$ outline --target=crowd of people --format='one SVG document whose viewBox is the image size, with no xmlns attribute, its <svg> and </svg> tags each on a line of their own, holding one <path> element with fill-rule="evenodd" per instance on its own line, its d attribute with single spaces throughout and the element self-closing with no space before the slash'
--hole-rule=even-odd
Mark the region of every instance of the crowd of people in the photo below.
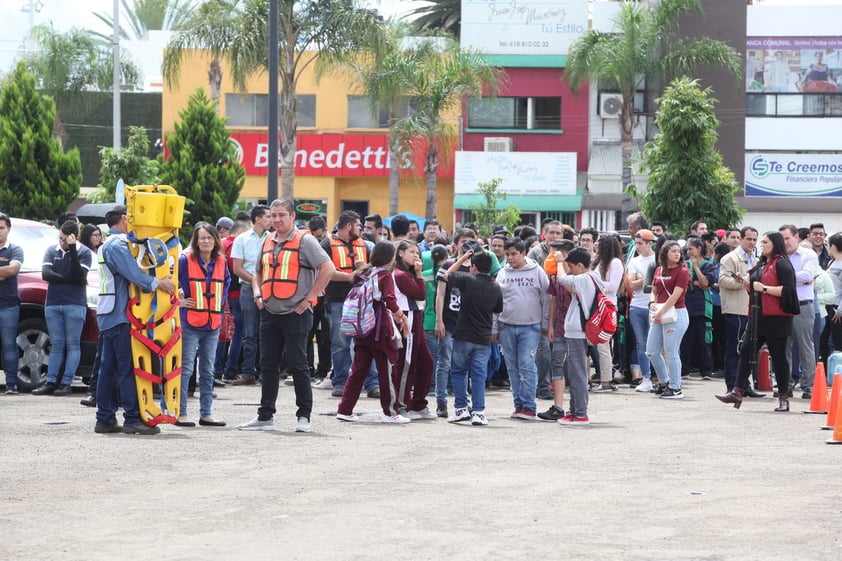
<svg viewBox="0 0 842 561">
<path fill-rule="evenodd" d="M 198 425 L 218 428 L 227 424 L 212 415 L 214 387 L 261 384 L 261 398 L 256 417 L 237 427 L 242 430 L 273 430 L 279 386 L 284 381 L 295 388 L 295 431 L 310 432 L 314 390 L 325 390 L 338 399 L 336 418 L 347 423 L 359 420 L 353 409 L 362 394 L 380 401 L 383 423 L 402 424 L 441 417 L 452 423 L 489 424 L 484 405 L 487 386 L 511 391 L 513 419 L 554 421 L 570 426 L 589 424 L 589 394 L 614 393 L 624 385 L 635 392 L 672 400 L 684 398 L 682 380 L 695 373 L 704 380 L 721 379 L 725 391 L 715 397 L 738 408 L 745 397 L 758 397 L 756 357 L 762 346 L 768 348 L 776 382 L 777 411 L 788 411 L 798 385 L 803 399 L 811 399 L 814 367 L 842 345 L 842 233 L 827 237 L 822 223 L 803 228 L 788 224 L 762 235 L 751 226 L 710 231 L 700 219 L 681 237 L 636 212 L 628 217 L 628 237 L 546 220 L 540 228 L 495 226 L 487 239 L 470 223 L 448 235 L 436 219 L 422 224 L 398 214 L 386 228 L 380 216 L 343 211 L 331 230 L 320 215 L 301 225 L 291 201 L 277 200 L 233 217 L 195 224 L 191 241 L 178 261 L 178 284 L 142 273 L 128 249 L 126 207 L 118 207 L 106 216 L 107 240 L 96 226 L 81 226 L 71 213 L 59 218 L 59 241 L 44 255 L 43 278 L 48 284 L 45 314 L 52 346 L 46 380 L 33 395 L 68 395 L 79 361 L 79 342 L 86 309 L 85 288 L 88 270 L 99 268 L 102 287 L 98 305 L 99 343 L 93 378 L 83 405 L 97 407 L 95 431 L 153 435 L 160 430 L 140 422 L 132 371 L 129 326 L 125 311 L 130 283 L 145 291 L 161 291 L 179 299 L 182 328 L 182 389 L 178 426 L 192 427 L 187 398 L 199 387 Z M 0 328 L 5 364 L 14 364 L 8 345 L 13 306 L 9 306 L 23 250 L 5 241 L 11 221 L 0 213 Z M 342 329 L 343 307 L 354 285 L 372 283 L 374 328 L 352 336 Z M 598 291 L 617 306 L 620 326 L 610 341 L 591 346 L 583 329 Z M 16 393 L 15 369 L 6 369 L 6 393 Z M 125 411 L 122 427 L 116 420 L 118 405 Z"/>
</svg>

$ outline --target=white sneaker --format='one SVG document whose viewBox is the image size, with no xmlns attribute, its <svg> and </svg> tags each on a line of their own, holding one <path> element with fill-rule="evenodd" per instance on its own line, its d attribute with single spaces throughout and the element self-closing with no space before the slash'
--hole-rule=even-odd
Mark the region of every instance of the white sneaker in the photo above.
<svg viewBox="0 0 842 561">
<path fill-rule="evenodd" d="M 483 412 L 479 412 L 475 411 L 471 413 L 471 424 L 475 426 L 484 426 L 488 425 L 488 421 Z"/>
<path fill-rule="evenodd" d="M 420 412 L 416 411 L 409 411 L 402 413 L 403 416 L 411 420 L 418 420 L 422 419 Z"/>
<path fill-rule="evenodd" d="M 471 420 L 471 415 L 467 408 L 463 408 L 459 409 L 455 409 L 453 414 L 446 420 L 451 423 L 464 421 Z"/>
<path fill-rule="evenodd" d="M 305 417 L 298 417 L 297 422 L 295 428 L 295 432 L 301 432 L 308 433 L 312 431 L 310 420 Z"/>
<path fill-rule="evenodd" d="M 643 379 L 643 381 L 639 384 L 635 390 L 637 392 L 643 392 L 648 393 L 653 390 L 653 385 L 651 379 L 647 377 Z"/>
<path fill-rule="evenodd" d="M 317 383 L 313 385 L 313 389 L 326 390 L 332 390 L 333 388 L 332 380 L 326 377 Z"/>
<path fill-rule="evenodd" d="M 390 416 L 383 414 L 381 417 L 381 422 L 389 424 L 403 424 L 410 423 L 411 419 L 399 414 L 394 416 Z"/>
<path fill-rule="evenodd" d="M 245 423 L 238 426 L 238 430 L 255 431 L 271 431 L 275 430 L 274 423 L 273 419 L 262 421 L 257 417 Z"/>
<path fill-rule="evenodd" d="M 428 408 L 424 408 L 423 410 L 415 412 L 420 416 L 419 418 L 423 420 L 435 420 L 438 416 Z"/>
<path fill-rule="evenodd" d="M 359 417 L 357 415 L 353 414 L 348 415 L 339 413 L 336 414 L 336 419 L 339 420 L 347 422 L 357 422 L 359 421 Z"/>
</svg>

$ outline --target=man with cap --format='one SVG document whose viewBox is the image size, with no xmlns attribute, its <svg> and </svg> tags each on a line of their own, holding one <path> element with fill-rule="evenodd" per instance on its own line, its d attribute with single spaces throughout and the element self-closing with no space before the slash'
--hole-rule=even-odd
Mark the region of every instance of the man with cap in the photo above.
<svg viewBox="0 0 842 561">
<path fill-rule="evenodd" d="M 639 229 L 633 237 L 634 249 L 637 255 L 630 260 L 627 267 L 626 282 L 626 287 L 631 293 L 631 297 L 628 302 L 629 308 L 629 320 L 634 336 L 637 352 L 637 363 L 630 364 L 631 378 L 631 386 L 640 392 L 650 392 L 652 388 L 650 363 L 645 351 L 650 324 L 649 313 L 649 294 L 644 290 L 649 269 L 654 265 L 657 257 L 654 253 L 653 244 L 656 238 L 653 232 L 648 229 Z"/>
<path fill-rule="evenodd" d="M 507 237 L 511 234 L 510 233 L 505 225 L 499 224 L 493 226 L 492 231 L 492 235 L 503 235 Z"/>
<path fill-rule="evenodd" d="M 159 433 L 161 428 L 145 426 L 140 417 L 138 400 L 133 371 L 130 327 L 126 313 L 130 284 L 135 285 L 145 292 L 160 291 L 169 296 L 174 294 L 175 286 L 171 278 L 159 279 L 142 271 L 131 253 L 126 235 L 128 230 L 127 207 L 119 205 L 106 214 L 106 222 L 109 228 L 109 236 L 99 252 L 100 293 L 97 308 L 97 321 L 102 341 L 102 353 L 96 400 L 97 406 L 95 433 L 123 432 L 129 434 L 152 435 Z M 121 428 L 116 419 L 118 404 L 124 408 L 124 423 Z"/>
</svg>

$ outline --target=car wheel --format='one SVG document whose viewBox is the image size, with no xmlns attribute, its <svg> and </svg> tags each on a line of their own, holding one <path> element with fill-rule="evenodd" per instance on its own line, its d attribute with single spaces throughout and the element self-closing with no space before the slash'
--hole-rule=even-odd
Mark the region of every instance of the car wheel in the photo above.
<svg viewBox="0 0 842 561">
<path fill-rule="evenodd" d="M 45 320 L 38 318 L 31 318 L 19 322 L 17 341 L 20 357 L 19 361 L 18 386 L 20 391 L 30 391 L 40 385 L 46 380 L 49 355 L 51 347 Z"/>
</svg>

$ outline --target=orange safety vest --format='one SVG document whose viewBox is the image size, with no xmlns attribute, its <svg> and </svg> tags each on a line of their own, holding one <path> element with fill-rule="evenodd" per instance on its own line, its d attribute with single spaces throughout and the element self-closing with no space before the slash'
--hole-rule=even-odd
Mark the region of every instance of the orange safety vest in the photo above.
<svg viewBox="0 0 842 561">
<path fill-rule="evenodd" d="M 331 258 L 337 270 L 347 273 L 353 272 L 355 269 L 354 261 L 361 261 L 367 264 L 369 260 L 368 247 L 362 239 L 358 238 L 353 240 L 351 251 L 349 253 L 348 244 L 339 238 L 332 235 L 330 239 L 331 254 Z"/>
<path fill-rule="evenodd" d="M 307 232 L 303 230 L 297 230 L 295 236 L 290 240 L 285 242 L 275 257 L 275 251 L 276 243 L 273 235 L 268 236 L 264 242 L 261 258 L 262 272 L 261 297 L 265 301 L 272 297 L 279 299 L 289 299 L 294 295 L 297 288 L 300 266 L 299 256 L 301 240 Z"/>
<path fill-rule="evenodd" d="M 197 256 L 190 255 L 187 259 L 187 270 L 190 293 L 195 301 L 195 308 L 187 309 L 186 320 L 190 326 L 198 328 L 204 327 L 209 325 L 212 330 L 220 327 L 223 304 L 223 299 L 226 269 L 227 265 L 224 255 L 217 255 L 212 276 L 208 280 L 206 272 L 200 265 Z"/>
</svg>

